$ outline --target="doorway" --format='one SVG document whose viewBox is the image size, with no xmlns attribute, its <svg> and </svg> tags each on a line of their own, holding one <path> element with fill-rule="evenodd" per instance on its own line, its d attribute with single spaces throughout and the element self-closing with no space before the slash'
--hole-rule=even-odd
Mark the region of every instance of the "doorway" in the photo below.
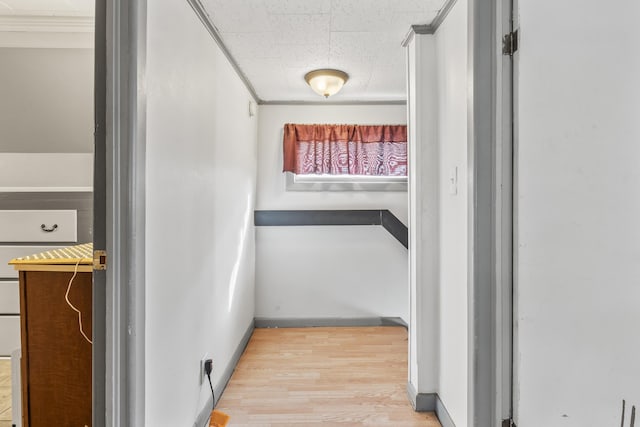
<svg viewBox="0 0 640 427">
<path fill-rule="evenodd" d="M 5 0 L 0 3 L 0 54 L 3 64 L 0 74 L 2 85 L 0 100 L 0 140 L 0 207 L 4 229 L 0 244 L 0 369 L 3 377 L 0 381 L 0 426 L 21 424 L 20 368 L 21 324 L 18 273 L 7 261 L 57 248 L 91 242 L 93 232 L 92 228 L 93 104 L 94 8 L 92 0 L 82 2 Z M 26 220 L 39 214 L 48 219 L 60 215 L 69 220 L 58 228 L 42 225 L 38 220 L 34 234 Z"/>
<path fill-rule="evenodd" d="M 141 200 L 131 200 L 135 186 L 143 184 L 139 160 L 144 146 L 129 144 L 141 131 L 138 125 L 145 115 L 139 108 L 136 79 L 141 53 L 132 64 L 126 54 L 128 48 L 138 53 L 142 43 L 138 21 L 141 10 L 126 5 L 123 9 L 114 8 L 114 23 L 108 27 L 122 31 L 125 36 L 116 40 L 115 51 L 104 54 L 117 59 L 114 74 L 109 79 L 117 96 L 108 117 L 123 118 L 124 123 L 115 123 L 113 146 L 106 145 L 104 163 L 110 165 L 105 175 L 105 221 L 107 225 L 105 246 L 112 255 L 111 272 L 105 276 L 105 294 L 101 303 L 113 310 L 113 317 L 105 328 L 109 333 L 106 367 L 115 370 L 105 377 L 124 380 L 106 387 L 106 399 L 117 399 L 115 416 L 127 420 L 135 411 L 141 418 L 135 418 L 141 424 L 144 412 L 144 375 L 142 367 L 144 360 L 144 292 L 143 285 L 117 288 L 115 284 L 144 283 L 136 280 L 133 266 L 144 261 L 144 223 L 139 222 L 143 214 Z M 469 32 L 475 44 L 470 45 L 470 62 L 476 67 L 472 69 L 473 80 L 481 84 L 475 84 L 469 116 L 469 164 L 472 181 L 468 197 L 473 213 L 469 218 L 470 241 L 469 248 L 468 307 L 469 329 L 469 372 L 468 395 L 471 410 L 469 419 L 476 425 L 493 425 L 488 420 L 503 414 L 503 410 L 493 409 L 495 401 L 483 398 L 505 376 L 501 369 L 511 363 L 492 359 L 496 351 L 509 356 L 508 346 L 495 340 L 497 336 L 510 336 L 504 327 L 505 315 L 499 324 L 495 323 L 494 298 L 497 290 L 503 289 L 504 281 L 496 288 L 496 253 L 510 257 L 510 250 L 503 246 L 496 248 L 496 242 L 504 239 L 503 230 L 495 228 L 497 211 L 496 188 L 503 184 L 491 172 L 496 170 L 495 151 L 497 112 L 501 111 L 495 102 L 498 85 L 496 65 L 480 62 L 483 55 L 498 59 L 497 48 L 502 31 L 495 27 L 497 9 L 482 9 L 472 0 L 469 4 Z M 133 324 L 135 333 L 129 337 L 125 327 Z M 482 337 L 482 347 L 476 347 L 475 334 Z M 126 380 L 125 371 L 130 374 L 131 381 Z M 138 241 L 127 240 L 135 235 Z M 486 372 L 475 366 L 487 367 Z"/>
</svg>

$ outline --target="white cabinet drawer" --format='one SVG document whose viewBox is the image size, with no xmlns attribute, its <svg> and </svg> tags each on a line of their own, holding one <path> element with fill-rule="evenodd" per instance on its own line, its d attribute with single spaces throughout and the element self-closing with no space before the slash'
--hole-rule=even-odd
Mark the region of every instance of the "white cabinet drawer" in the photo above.
<svg viewBox="0 0 640 427">
<path fill-rule="evenodd" d="M 13 265 L 8 265 L 8 262 L 15 258 L 31 255 L 57 248 L 64 247 L 64 245 L 54 245 L 50 246 L 0 246 L 0 278 L 18 278 L 18 271 L 15 270 Z"/>
<path fill-rule="evenodd" d="M 20 332 L 20 318 L 18 314 L 14 316 L 0 316 L 0 356 L 10 356 L 13 351 L 21 347 Z"/>
<path fill-rule="evenodd" d="M 77 210 L 0 210 L 0 242 L 77 242 Z"/>
<path fill-rule="evenodd" d="M 19 291 L 19 281 L 0 281 L 0 314 L 20 314 Z"/>
</svg>

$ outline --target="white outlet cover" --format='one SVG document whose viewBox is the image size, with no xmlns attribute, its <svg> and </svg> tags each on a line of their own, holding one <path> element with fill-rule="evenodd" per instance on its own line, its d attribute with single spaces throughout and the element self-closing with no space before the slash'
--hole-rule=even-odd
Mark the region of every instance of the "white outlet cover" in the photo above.
<svg viewBox="0 0 640 427">
<path fill-rule="evenodd" d="M 205 381 L 206 376 L 205 371 L 204 365 L 206 360 L 210 358 L 208 354 L 209 353 L 205 353 L 200 360 L 200 367 L 199 384 L 202 385 Z"/>
</svg>

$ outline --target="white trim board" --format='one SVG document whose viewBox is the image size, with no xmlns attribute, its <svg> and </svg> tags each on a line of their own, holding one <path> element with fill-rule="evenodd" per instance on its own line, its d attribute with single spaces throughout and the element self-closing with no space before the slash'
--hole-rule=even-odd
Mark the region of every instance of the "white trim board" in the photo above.
<svg viewBox="0 0 640 427">
<path fill-rule="evenodd" d="M 94 38 L 95 18 L 87 16 L 46 16 L 24 15 L 0 15 L 0 47 L 9 48 L 37 48 L 94 49 Z"/>
<path fill-rule="evenodd" d="M 95 25 L 95 18 L 86 16 L 54 16 L 32 15 L 0 15 L 0 31 L 5 32 L 43 32 L 47 33 L 54 32 L 83 33 L 93 33 Z"/>
<path fill-rule="evenodd" d="M 285 172 L 285 185 L 286 191 L 388 191 L 398 191 L 407 192 L 408 186 L 406 176 L 381 177 L 342 175 L 326 176 L 328 175 L 297 175 L 290 172 Z"/>
<path fill-rule="evenodd" d="M 37 32 L 6 32 L 0 32 L 0 48 L 30 48 L 63 49 L 93 49 L 94 45 L 94 33 Z"/>
</svg>

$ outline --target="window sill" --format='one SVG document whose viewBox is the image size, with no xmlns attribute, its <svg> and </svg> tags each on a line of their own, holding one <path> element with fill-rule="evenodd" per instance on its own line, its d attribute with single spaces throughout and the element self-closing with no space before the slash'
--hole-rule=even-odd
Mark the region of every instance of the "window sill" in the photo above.
<svg viewBox="0 0 640 427">
<path fill-rule="evenodd" d="M 286 191 L 334 191 L 338 192 L 343 191 L 391 191 L 406 192 L 408 187 L 407 184 L 407 177 L 379 177 L 365 176 L 301 175 L 296 175 L 287 171 L 285 174 L 285 185 Z"/>
</svg>

